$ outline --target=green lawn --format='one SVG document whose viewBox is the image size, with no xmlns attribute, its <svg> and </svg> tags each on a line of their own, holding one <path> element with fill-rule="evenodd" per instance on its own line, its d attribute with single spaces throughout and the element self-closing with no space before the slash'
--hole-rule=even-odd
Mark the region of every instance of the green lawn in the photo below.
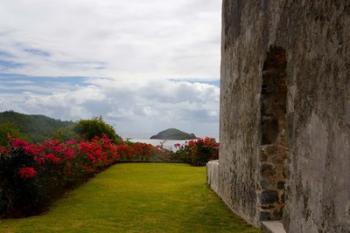
<svg viewBox="0 0 350 233">
<path fill-rule="evenodd" d="M 110 233 L 114 232 L 127 233 L 165 233 L 170 232 L 187 233 L 215 232 L 222 233 L 255 233 L 259 232 L 234 215 L 230 211 L 206 185 L 206 179 L 205 168 L 179 164 L 141 164 L 119 164 L 98 175 L 87 183 L 71 192 L 54 204 L 48 213 L 38 216 L 22 219 L 5 220 L 0 222 L 0 233 L 10 232 L 25 233 L 51 233 L 55 232 L 74 233 L 78 232 L 87 233 Z"/>
</svg>

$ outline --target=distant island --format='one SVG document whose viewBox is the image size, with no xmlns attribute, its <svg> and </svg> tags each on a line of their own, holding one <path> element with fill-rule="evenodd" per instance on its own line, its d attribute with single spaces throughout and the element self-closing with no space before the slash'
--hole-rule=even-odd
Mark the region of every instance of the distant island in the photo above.
<svg viewBox="0 0 350 233">
<path fill-rule="evenodd" d="M 156 139 L 173 140 L 185 140 L 196 139 L 197 137 L 192 133 L 190 134 L 174 128 L 171 128 L 160 132 L 156 135 L 153 136 L 149 139 Z"/>
</svg>

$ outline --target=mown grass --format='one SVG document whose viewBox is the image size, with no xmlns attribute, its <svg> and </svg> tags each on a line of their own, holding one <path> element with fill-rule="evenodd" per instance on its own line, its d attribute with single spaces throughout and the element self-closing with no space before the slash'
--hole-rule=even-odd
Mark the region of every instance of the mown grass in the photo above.
<svg viewBox="0 0 350 233">
<path fill-rule="evenodd" d="M 47 213 L 29 218 L 4 220 L 0 222 L 0 233 L 51 233 L 55 232 L 74 233 L 111 233 L 115 232 L 126 233 L 216 233 L 257 233 L 258 231 L 233 214 L 206 185 L 205 167 L 193 167 L 182 164 L 119 164 L 98 175 L 93 179 L 70 193 L 55 203 Z"/>
</svg>

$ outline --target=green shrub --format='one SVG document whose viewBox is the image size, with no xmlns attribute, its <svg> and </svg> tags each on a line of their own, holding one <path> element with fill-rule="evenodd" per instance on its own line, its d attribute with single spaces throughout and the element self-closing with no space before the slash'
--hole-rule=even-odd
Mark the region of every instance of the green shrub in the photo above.
<svg viewBox="0 0 350 233">
<path fill-rule="evenodd" d="M 80 120 L 74 128 L 75 131 L 82 139 L 87 140 L 91 140 L 96 137 L 101 137 L 105 135 L 111 139 L 114 143 L 118 144 L 122 142 L 122 140 L 120 136 L 116 134 L 114 128 L 110 125 L 104 122 L 102 118 L 100 116 L 99 118 L 95 118 L 87 120 Z"/>
<path fill-rule="evenodd" d="M 4 123 L 0 123 L 0 146 L 5 146 L 5 147 L 9 145 L 9 137 L 24 138 L 26 137 L 20 132 L 19 128 L 15 127 L 13 124 L 6 122 Z"/>
<path fill-rule="evenodd" d="M 52 138 L 58 140 L 62 142 L 70 140 L 78 139 L 79 136 L 75 130 L 75 125 L 71 125 L 73 126 L 69 126 L 61 128 L 60 128 L 56 130 L 55 131 L 52 136 Z"/>
</svg>

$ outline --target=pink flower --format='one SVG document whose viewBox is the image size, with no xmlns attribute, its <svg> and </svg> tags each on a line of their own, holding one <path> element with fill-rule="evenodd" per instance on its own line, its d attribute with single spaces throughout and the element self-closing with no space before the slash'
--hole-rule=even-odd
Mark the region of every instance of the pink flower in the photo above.
<svg viewBox="0 0 350 233">
<path fill-rule="evenodd" d="M 0 146 L 0 154 L 4 154 L 8 152 L 6 151 L 8 151 L 6 147 Z"/>
<path fill-rule="evenodd" d="M 74 140 L 69 140 L 64 143 L 67 145 L 75 145 L 77 142 Z"/>
<path fill-rule="evenodd" d="M 15 138 L 11 140 L 11 146 L 16 149 L 20 148 L 24 148 L 23 147 L 28 145 L 29 143 L 23 140 L 18 138 Z"/>
<path fill-rule="evenodd" d="M 70 148 L 68 148 L 64 150 L 64 157 L 67 159 L 73 159 L 75 157 L 75 153 L 74 149 Z"/>
<path fill-rule="evenodd" d="M 47 154 L 46 153 L 45 158 L 50 161 L 54 164 L 59 164 L 61 160 L 61 159 L 56 156 L 57 155 L 51 154 Z"/>
<path fill-rule="evenodd" d="M 26 146 L 25 144 L 23 148 L 25 152 L 25 153 L 29 155 L 39 155 L 43 150 L 43 148 L 38 145 L 33 144 L 29 144 L 29 142 Z"/>
<path fill-rule="evenodd" d="M 45 163 L 45 162 L 44 158 L 40 157 L 41 156 L 37 156 L 35 157 L 35 161 L 36 161 L 38 165 L 44 165 Z"/>
<path fill-rule="evenodd" d="M 96 161 L 96 158 L 94 157 L 95 156 L 89 153 L 88 155 L 88 159 L 93 163 L 97 162 Z"/>
<path fill-rule="evenodd" d="M 23 179 L 30 179 L 34 178 L 37 174 L 37 171 L 32 167 L 22 167 L 24 168 L 20 168 L 18 174 L 19 172 L 19 176 Z"/>
</svg>

